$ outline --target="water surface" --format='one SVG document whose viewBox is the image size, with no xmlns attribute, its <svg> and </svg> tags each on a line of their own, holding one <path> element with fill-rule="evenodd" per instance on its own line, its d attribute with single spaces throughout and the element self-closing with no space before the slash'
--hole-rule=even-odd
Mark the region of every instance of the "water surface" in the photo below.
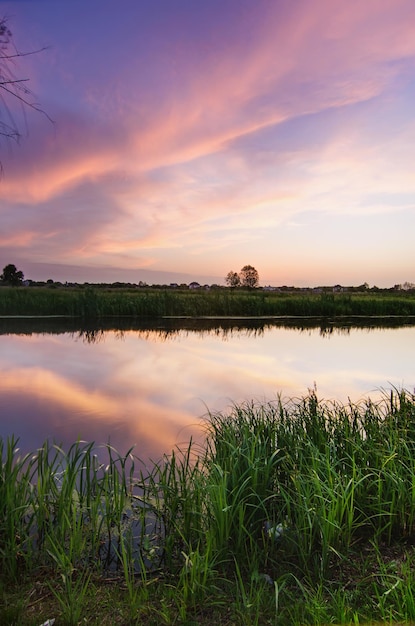
<svg viewBox="0 0 415 626">
<path fill-rule="evenodd" d="M 392 387 L 414 389 L 413 347 L 415 342 L 415 325 L 396 325 L 398 321 L 373 320 L 357 327 L 356 321 L 326 322 L 288 320 L 277 322 L 258 320 L 164 320 L 141 326 L 133 326 L 128 322 L 113 324 L 107 322 L 106 328 L 77 328 L 75 323 L 55 320 L 0 320 L 0 435 L 4 437 L 11 434 L 18 436 L 23 450 L 35 450 L 47 438 L 66 445 L 80 439 L 104 444 L 108 442 L 123 453 L 133 445 L 135 454 L 144 459 L 157 459 L 176 445 L 186 445 L 191 436 L 203 442 L 203 426 L 207 411 L 224 410 L 232 404 L 247 400 L 270 401 L 281 395 L 285 398 L 302 396 L 316 386 L 319 398 L 356 402 L 367 396 L 375 397 Z"/>
</svg>

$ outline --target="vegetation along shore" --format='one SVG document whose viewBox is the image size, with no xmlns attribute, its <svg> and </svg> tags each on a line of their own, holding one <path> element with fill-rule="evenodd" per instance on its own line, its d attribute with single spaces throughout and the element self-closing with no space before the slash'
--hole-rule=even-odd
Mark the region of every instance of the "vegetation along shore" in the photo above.
<svg viewBox="0 0 415 626">
<path fill-rule="evenodd" d="M 175 451 L 145 469 L 133 449 L 120 453 L 108 446 L 76 441 L 67 451 L 51 442 L 30 454 L 22 456 L 13 437 L 0 442 L 2 461 L 0 469 L 0 624 L 38 626 L 50 619 L 59 624 L 129 625 L 134 624 L 325 624 L 329 623 L 406 622 L 415 620 L 415 572 L 412 565 L 415 553 L 415 397 L 407 391 L 395 391 L 378 401 L 344 405 L 319 401 L 314 391 L 297 400 L 233 406 L 228 412 L 206 415 L 206 444 Z"/>
<path fill-rule="evenodd" d="M 206 289 L 173 288 L 88 286 L 60 287 L 26 287 L 0 287 L 0 316 L 47 316 L 53 315 L 93 319 L 108 317 L 123 317 L 142 318 L 170 316 L 200 317 L 207 316 L 235 317 L 240 316 L 272 317 L 279 316 L 358 316 L 362 317 L 377 316 L 415 316 L 415 290 L 375 290 L 347 292 L 304 290 L 268 291 L 261 289 L 219 287 Z"/>
</svg>

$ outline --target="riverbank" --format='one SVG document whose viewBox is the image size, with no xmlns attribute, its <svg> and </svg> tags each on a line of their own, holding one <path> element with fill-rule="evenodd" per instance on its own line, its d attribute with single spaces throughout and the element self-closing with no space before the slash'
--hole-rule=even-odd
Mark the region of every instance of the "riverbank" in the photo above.
<svg viewBox="0 0 415 626">
<path fill-rule="evenodd" d="M 226 414 L 211 414 L 206 420 L 206 445 L 174 452 L 149 468 L 144 468 L 131 449 L 121 455 L 110 447 L 77 442 L 68 451 L 50 443 L 20 459 L 15 440 L 1 441 L 0 506 L 1 624 L 39 625 L 52 617 L 59 624 L 174 624 L 313 624 L 379 621 L 409 621 L 415 619 L 415 573 L 411 565 L 415 554 L 415 398 L 405 391 L 395 392 L 376 403 L 368 400 L 358 406 L 320 402 L 314 393 L 297 400 L 256 405 L 252 403 L 235 406 Z"/>
<path fill-rule="evenodd" d="M 174 316 L 197 317 L 251 317 L 300 316 L 305 317 L 350 316 L 415 316 L 415 293 L 411 291 L 384 290 L 352 293 L 344 292 L 335 293 L 329 292 L 315 293 L 311 291 L 297 292 L 277 292 L 254 289 L 249 290 L 224 288 L 191 290 L 187 289 L 90 287 L 91 286 L 63 287 L 0 287 L 0 316 L 66 316 L 87 319 L 98 319 L 106 317 L 152 318 Z"/>
</svg>

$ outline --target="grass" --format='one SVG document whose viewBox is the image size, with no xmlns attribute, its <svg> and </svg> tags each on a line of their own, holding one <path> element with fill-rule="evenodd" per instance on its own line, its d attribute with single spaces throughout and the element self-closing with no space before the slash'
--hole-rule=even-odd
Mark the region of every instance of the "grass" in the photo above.
<svg viewBox="0 0 415 626">
<path fill-rule="evenodd" d="M 192 290 L 153 288 L 136 288 L 112 289 L 108 287 L 81 286 L 53 288 L 43 287 L 0 287 L 0 316 L 36 316 L 53 315 L 75 317 L 86 319 L 99 319 L 107 317 L 153 318 L 167 316 L 183 316 L 192 317 L 215 316 L 231 317 L 240 316 L 256 317 L 285 316 L 318 316 L 322 317 L 343 316 L 415 316 L 415 293 L 389 290 L 364 293 L 313 293 L 267 292 L 259 289 L 253 290 L 223 288 Z"/>
<path fill-rule="evenodd" d="M 393 391 L 378 402 L 342 405 L 320 401 L 313 390 L 304 398 L 262 404 L 246 403 L 206 417 L 206 443 L 201 450 L 191 443 L 186 450 L 175 450 L 147 469 L 130 449 L 123 456 L 110 447 L 77 441 L 67 451 L 48 441 L 37 452 L 21 457 L 14 437 L 0 443 L 0 624 L 38 625 L 53 617 L 58 624 L 302 624 L 389 622 L 415 621 L 415 572 L 412 565 L 415 553 L 415 398 L 407 391 Z"/>
</svg>

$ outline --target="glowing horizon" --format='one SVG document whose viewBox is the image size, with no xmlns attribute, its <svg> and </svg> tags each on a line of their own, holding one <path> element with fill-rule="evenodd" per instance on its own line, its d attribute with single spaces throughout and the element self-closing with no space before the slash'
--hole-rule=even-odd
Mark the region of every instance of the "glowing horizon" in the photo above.
<svg viewBox="0 0 415 626">
<path fill-rule="evenodd" d="M 90 0 L 80 14 L 72 4 L 40 2 L 3 2 L 1 15 L 8 15 L 14 41 L 20 51 L 49 49 L 19 60 L 15 73 L 30 78 L 30 88 L 55 125 L 30 110 L 27 115 L 28 133 L 17 147 L 1 153 L 4 173 L 0 183 L 0 269 L 12 262 L 30 279 L 84 282 L 223 282 L 227 272 L 251 263 L 259 272 L 261 285 L 317 286 L 327 284 L 392 286 L 397 283 L 415 282 L 415 249 L 411 240 L 415 225 L 415 114 L 412 107 L 415 90 L 415 5 L 412 0 L 369 0 L 335 4 L 327 0 L 313 2 L 214 0 L 205 4 L 179 0 L 162 0 L 155 5 L 126 0 L 115 14 L 110 0 Z"/>
</svg>

